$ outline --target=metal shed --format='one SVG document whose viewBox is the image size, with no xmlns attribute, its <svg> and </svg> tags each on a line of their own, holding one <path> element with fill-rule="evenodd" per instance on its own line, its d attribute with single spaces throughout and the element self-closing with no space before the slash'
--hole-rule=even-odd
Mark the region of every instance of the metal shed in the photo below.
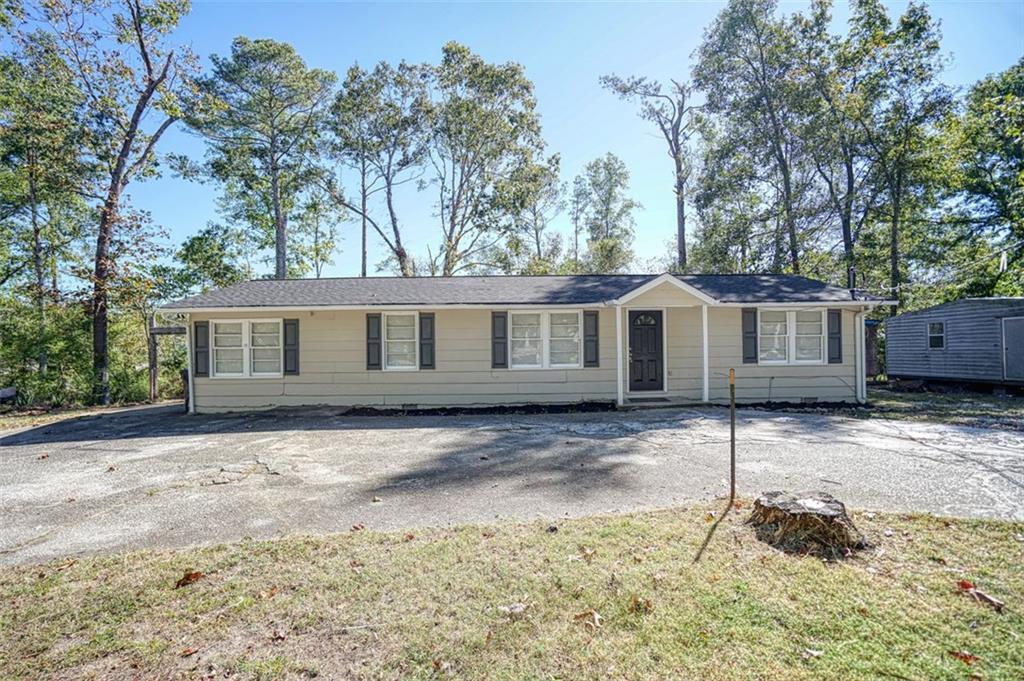
<svg viewBox="0 0 1024 681">
<path fill-rule="evenodd" d="M 888 375 L 895 378 L 931 379 L 995 385 L 1024 385 L 1024 298 L 969 298 L 893 317 L 886 322 L 886 359 Z"/>
</svg>

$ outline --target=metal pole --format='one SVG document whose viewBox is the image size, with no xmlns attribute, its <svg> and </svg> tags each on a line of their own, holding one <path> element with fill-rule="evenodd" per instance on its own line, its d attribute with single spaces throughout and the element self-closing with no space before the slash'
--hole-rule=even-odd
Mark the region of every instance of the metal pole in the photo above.
<svg viewBox="0 0 1024 681">
<path fill-rule="evenodd" d="M 736 420 L 735 391 L 735 369 L 730 368 L 729 375 L 730 399 L 730 505 L 735 500 L 736 490 L 736 438 L 735 434 Z"/>
</svg>

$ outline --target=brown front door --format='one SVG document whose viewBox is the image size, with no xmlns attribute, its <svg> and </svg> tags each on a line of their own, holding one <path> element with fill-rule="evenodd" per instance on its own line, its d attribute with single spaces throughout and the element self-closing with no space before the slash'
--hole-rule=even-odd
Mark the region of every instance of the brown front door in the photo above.
<svg viewBox="0 0 1024 681">
<path fill-rule="evenodd" d="M 664 390 L 662 312 L 656 311 L 631 310 L 628 317 L 629 333 L 629 391 L 653 391 Z"/>
</svg>

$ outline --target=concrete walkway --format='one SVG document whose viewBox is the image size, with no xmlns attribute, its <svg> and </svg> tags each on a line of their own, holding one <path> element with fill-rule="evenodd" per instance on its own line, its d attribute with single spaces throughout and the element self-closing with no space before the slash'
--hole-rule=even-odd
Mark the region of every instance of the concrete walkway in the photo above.
<svg viewBox="0 0 1024 681">
<path fill-rule="evenodd" d="M 173 547 L 290 534 L 346 531 L 357 522 L 371 529 L 398 529 L 506 519 L 557 518 L 671 506 L 713 497 L 727 490 L 728 411 L 713 408 L 532 416 L 343 417 L 335 411 L 217 416 L 185 416 L 178 407 L 154 407 L 81 418 L 18 432 L 0 433 L 0 563 L 28 563 L 65 555 L 149 547 Z M 1024 432 L 878 420 L 865 421 L 816 414 L 739 411 L 738 482 L 744 496 L 772 489 L 824 489 L 853 507 L 1024 520 Z"/>
</svg>

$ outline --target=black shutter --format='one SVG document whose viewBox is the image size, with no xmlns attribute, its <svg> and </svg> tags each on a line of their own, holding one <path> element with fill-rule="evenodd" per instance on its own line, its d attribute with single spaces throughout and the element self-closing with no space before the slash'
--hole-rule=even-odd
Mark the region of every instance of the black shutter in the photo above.
<svg viewBox="0 0 1024 681">
<path fill-rule="evenodd" d="M 758 355 L 757 312 L 756 308 L 742 308 L 742 363 L 758 363 Z"/>
<path fill-rule="evenodd" d="M 827 316 L 828 320 L 827 329 L 828 364 L 840 364 L 843 362 L 842 351 L 842 311 L 839 309 L 827 309 Z"/>
<path fill-rule="evenodd" d="M 591 310 L 583 312 L 583 352 L 584 358 L 583 365 L 586 367 L 599 367 L 599 312 L 595 310 Z"/>
<path fill-rule="evenodd" d="M 492 368 L 508 368 L 508 312 L 492 312 L 491 334 L 492 348 Z"/>
<path fill-rule="evenodd" d="M 419 318 L 419 345 L 420 349 L 419 364 L 421 369 L 435 369 L 435 317 L 434 313 L 420 313 Z"/>
<path fill-rule="evenodd" d="M 284 362 L 284 373 L 287 375 L 299 375 L 299 319 L 283 319 L 283 326 L 284 338 L 283 342 Z"/>
<path fill-rule="evenodd" d="M 196 321 L 193 326 L 194 331 L 193 336 L 193 352 L 194 374 L 197 377 L 209 377 L 210 352 L 209 321 Z"/>
<path fill-rule="evenodd" d="M 382 321 L 380 313 L 370 313 L 366 315 L 367 355 L 367 370 L 378 370 L 382 369 Z"/>
</svg>

